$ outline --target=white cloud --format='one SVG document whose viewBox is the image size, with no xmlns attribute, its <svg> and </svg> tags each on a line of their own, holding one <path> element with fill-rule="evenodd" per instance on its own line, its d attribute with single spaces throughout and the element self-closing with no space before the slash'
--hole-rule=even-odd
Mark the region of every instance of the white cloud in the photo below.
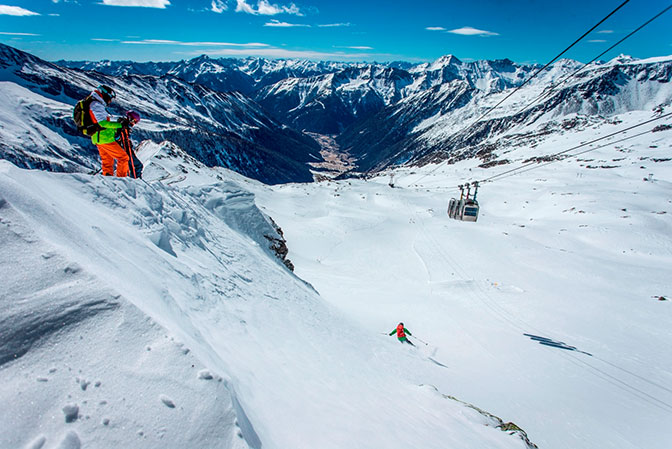
<svg viewBox="0 0 672 449">
<path fill-rule="evenodd" d="M 0 32 L 0 35 L 22 36 L 40 36 L 39 34 L 29 33 L 25 33 L 7 32 Z"/>
<path fill-rule="evenodd" d="M 593 43 L 606 43 L 607 41 L 603 39 L 594 39 L 592 40 L 588 40 L 588 42 Z"/>
<path fill-rule="evenodd" d="M 324 24 L 316 25 L 319 27 L 350 27 L 351 25 L 351 23 L 334 23 L 332 24 Z"/>
<path fill-rule="evenodd" d="M 304 15 L 294 3 L 289 4 L 288 6 L 271 4 L 268 0 L 259 0 L 256 9 L 247 3 L 247 0 L 237 0 L 236 12 L 243 12 L 255 15 L 275 15 L 284 13 L 287 14 L 300 16 Z"/>
<path fill-rule="evenodd" d="M 117 42 L 120 40 L 116 39 L 98 38 L 93 38 L 90 40 L 94 41 L 105 42 Z"/>
<path fill-rule="evenodd" d="M 259 43 L 241 43 L 219 42 L 188 42 L 171 40 L 155 39 L 144 39 L 146 40 L 132 41 L 122 41 L 123 44 L 148 45 L 167 45 L 190 46 L 202 46 L 211 47 L 215 46 L 228 47 L 235 47 L 256 48 L 269 47 L 269 44 Z M 97 40 L 103 40 L 102 38 Z"/>
<path fill-rule="evenodd" d="M 221 13 L 224 11 L 228 10 L 228 7 L 225 1 L 221 0 L 212 0 L 211 5 L 211 11 L 212 11 L 216 13 Z"/>
<path fill-rule="evenodd" d="M 603 30 L 596 32 L 599 34 L 611 34 L 615 32 L 612 30 Z"/>
<path fill-rule="evenodd" d="M 0 15 L 21 16 L 30 16 L 39 15 L 41 14 L 16 6 L 0 5 Z"/>
<path fill-rule="evenodd" d="M 495 36 L 499 35 L 498 33 L 482 30 L 471 27 L 464 27 L 448 31 L 450 33 L 469 36 Z"/>
<path fill-rule="evenodd" d="M 212 56 L 226 56 L 239 57 L 252 56 L 274 58 L 301 59 L 323 60 L 328 59 L 356 59 L 367 58 L 386 55 L 377 55 L 365 53 L 323 52 L 308 50 L 290 50 L 273 47 L 268 48 L 250 49 L 234 49 L 200 50 L 189 54 L 197 55 L 204 54 Z"/>
<path fill-rule="evenodd" d="M 264 26 L 269 27 L 310 27 L 310 25 L 306 24 L 294 24 L 285 22 L 281 22 L 275 19 L 270 20 L 272 21 L 265 23 Z"/>
<path fill-rule="evenodd" d="M 103 0 L 103 4 L 110 6 L 133 7 L 140 7 L 155 8 L 164 9 L 171 4 L 169 0 Z"/>
<path fill-rule="evenodd" d="M 446 31 L 446 28 L 442 27 L 427 27 L 424 29 L 431 31 Z"/>
<path fill-rule="evenodd" d="M 341 47 L 339 48 L 344 48 L 356 50 L 373 50 L 373 47 L 367 46 L 344 46 L 346 47 Z"/>
</svg>

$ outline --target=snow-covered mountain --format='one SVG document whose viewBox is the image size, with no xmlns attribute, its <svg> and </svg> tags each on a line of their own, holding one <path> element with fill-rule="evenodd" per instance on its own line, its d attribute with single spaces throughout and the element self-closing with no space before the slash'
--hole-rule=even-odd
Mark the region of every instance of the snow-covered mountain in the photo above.
<svg viewBox="0 0 672 449">
<path fill-rule="evenodd" d="M 152 121 L 142 121 L 137 137 L 173 141 L 206 164 L 226 166 L 266 182 L 309 181 L 326 152 L 339 148 L 360 172 L 376 172 L 389 166 L 478 157 L 485 163 L 507 163 L 498 156 L 523 140 L 541 141 L 572 126 L 610 120 L 614 114 L 672 104 L 671 82 L 672 58 L 658 58 L 641 61 L 622 56 L 585 67 L 576 61 L 559 60 L 509 97 L 539 66 L 517 64 L 508 60 L 464 62 L 451 55 L 425 64 L 357 64 L 290 60 L 196 58 L 172 63 L 96 62 L 60 62 L 66 65 L 88 70 L 67 69 L 32 58 L 29 67 L 49 67 L 21 69 L 28 55 L 23 54 L 4 78 L 21 81 L 19 85 L 53 100 L 62 89 L 70 102 L 86 93 L 84 87 L 104 80 L 122 91 L 120 106 L 139 108 Z M 65 106 L 45 123 L 45 100 L 28 107 L 16 105 L 19 113 L 7 112 L 28 117 L 18 126 L 27 131 L 32 147 L 15 147 L 7 158 L 15 162 L 30 161 L 30 166 L 48 167 L 55 162 L 61 170 L 96 158 L 90 145 L 75 144 L 74 151 L 62 141 L 83 142 L 69 132 Z M 291 128 L 331 136 L 320 140 L 338 143 L 320 151 L 317 142 Z M 33 129 L 45 127 L 50 139 L 34 134 Z M 8 61 L 21 54 L 4 46 Z M 6 97 L 19 98 L 30 94 L 7 91 Z M 36 80 L 51 76 L 49 89 Z M 77 80 L 66 87 L 60 79 Z M 45 158 L 38 155 L 49 147 Z"/>
<path fill-rule="evenodd" d="M 302 78 L 332 73 L 353 65 L 348 63 L 296 60 L 270 60 L 262 58 L 210 58 L 206 54 L 192 59 L 173 62 L 143 63 L 131 61 L 67 61 L 63 60 L 55 62 L 60 66 L 98 72 L 114 76 L 122 76 L 131 74 L 140 75 L 153 75 L 157 76 L 169 74 L 187 81 L 201 84 L 214 90 L 225 91 L 236 90 L 248 94 L 285 79 L 295 77 Z"/>
<path fill-rule="evenodd" d="M 672 58 L 659 58 L 643 61 L 624 56 L 617 57 L 607 63 L 599 62 L 587 66 L 572 60 L 558 60 L 494 110 L 490 110 L 523 84 L 541 66 L 520 64 L 508 60 L 463 62 L 450 54 L 430 63 L 416 64 L 401 63 L 375 64 L 320 63 L 290 60 L 271 61 L 258 58 L 236 59 L 214 59 L 203 57 L 177 63 L 164 68 L 176 77 L 205 84 L 214 89 L 235 89 L 234 83 L 251 96 L 277 119 L 294 128 L 314 133 L 335 135 L 342 150 L 355 160 L 356 170 L 374 172 L 388 166 L 407 163 L 418 164 L 447 159 L 453 160 L 478 155 L 488 164 L 495 160 L 494 149 L 506 152 L 510 134 L 539 138 L 565 129 L 564 121 L 599 116 L 607 120 L 616 113 L 648 109 L 672 103 L 670 88 Z M 99 69 L 119 73 L 150 71 L 156 69 L 152 64 L 99 63 Z M 97 68 L 95 63 L 68 63 L 82 67 Z M 489 112 L 479 124 L 474 122 Z"/>
<path fill-rule="evenodd" d="M 365 67 L 353 67 L 318 76 L 303 78 L 296 77 L 285 79 L 263 89 L 255 94 L 255 99 L 276 117 L 285 117 L 285 121 L 298 129 L 324 134 L 339 134 L 349 126 L 374 114 L 386 106 L 394 103 L 401 99 L 403 90 L 414 81 L 409 73 L 402 70 L 375 65 L 370 65 Z"/>
<path fill-rule="evenodd" d="M 579 124 L 587 125 L 610 121 L 614 115 L 634 111 L 650 111 L 658 105 L 672 105 L 672 57 L 646 60 L 619 57 L 607 63 L 594 64 L 582 69 L 576 62 L 564 60 L 558 62 L 508 99 L 513 87 L 520 84 L 522 71 L 510 70 L 511 76 L 494 78 L 491 73 L 484 78 L 466 79 L 459 77 L 413 94 L 387 107 L 366 121 L 355 124 L 339 136 L 338 141 L 343 149 L 357 160 L 358 169 L 376 171 L 388 166 L 408 163 L 421 165 L 431 161 L 455 161 L 469 157 L 480 157 L 485 162 L 493 162 L 499 155 L 512 149 L 523 140 L 541 140 Z M 491 109 L 504 100 L 495 110 Z M 504 67 L 512 67 L 504 61 Z"/>
<path fill-rule="evenodd" d="M 115 75 L 61 67 L 7 47 L 0 47 L 0 280 L 0 448 L 146 447 L 151 448 L 376 448 L 668 449 L 672 434 L 666 418 L 672 414 L 670 313 L 672 250 L 672 125 L 670 121 L 670 57 L 641 61 L 623 57 L 589 67 L 566 83 L 559 83 L 581 65 L 561 60 L 471 129 L 465 127 L 512 92 L 528 69 L 506 61 L 465 63 L 449 56 L 426 66 L 341 66 L 319 74 L 329 64 L 247 60 L 246 82 L 267 82 L 261 93 L 286 84 L 319 100 L 322 90 L 309 87 L 318 80 L 334 101 L 353 109 L 369 91 L 381 109 L 357 117 L 338 139 L 356 164 L 382 173 L 368 178 L 269 186 L 217 165 L 223 165 L 265 182 L 300 179 L 308 162 L 322 160 L 302 135 L 267 117 L 265 109 L 240 92 L 221 92 L 174 75 L 119 72 Z M 136 107 L 145 117 L 135 135 L 145 139 L 137 148 L 146 166 L 143 180 L 108 178 L 81 173 L 81 168 L 97 166 L 94 151 L 75 144 L 70 116 L 72 103 L 101 81 L 118 89 L 120 110 Z M 444 211 L 458 184 L 485 179 L 479 192 L 481 211 L 477 224 L 449 220 Z M 389 333 L 403 320 L 416 346 L 402 345 Z M 620 137 L 558 157 L 557 153 L 617 132 Z M 220 80 L 206 58 L 191 79 Z M 661 120 L 626 133 L 621 132 L 657 117 Z M 319 140 L 337 154 L 333 137 Z"/>
<path fill-rule="evenodd" d="M 312 180 L 309 163 L 321 161 L 318 144 L 310 138 L 270 118 L 258 104 L 239 93 L 214 91 L 199 84 L 193 84 L 173 76 L 134 75 L 114 76 L 60 67 L 10 47 L 0 44 L 0 93 L 5 99 L 1 114 L 14 126 L 1 128 L 3 157 L 23 167 L 34 167 L 73 171 L 78 167 L 90 168 L 98 166 L 96 149 L 86 138 L 77 133 L 71 118 L 73 105 L 100 83 L 111 85 L 118 94 L 113 106 L 118 113 L 131 109 L 137 110 L 144 119 L 133 133 L 139 139 L 171 140 L 202 162 L 234 169 L 253 178 L 269 183 Z"/>
</svg>

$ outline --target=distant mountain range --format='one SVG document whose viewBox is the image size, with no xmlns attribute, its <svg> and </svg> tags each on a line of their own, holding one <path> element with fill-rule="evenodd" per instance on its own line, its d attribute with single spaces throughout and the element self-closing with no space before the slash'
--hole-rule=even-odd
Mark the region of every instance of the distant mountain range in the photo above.
<svg viewBox="0 0 672 449">
<path fill-rule="evenodd" d="M 0 108 L 0 115 L 9 117 L 0 130 L 2 156 L 21 167 L 71 171 L 99 166 L 96 149 L 87 138 L 78 133 L 71 119 L 73 105 L 101 83 L 111 86 L 118 93 L 111 109 L 118 114 L 130 109 L 138 110 L 143 119 L 133 134 L 135 139 L 170 140 L 207 165 L 226 167 L 267 183 L 296 181 L 304 182 L 313 180 L 308 163 L 322 160 L 318 145 L 313 139 L 274 120 L 255 102 L 239 92 L 222 92 L 169 75 L 160 76 L 131 74 L 116 76 L 64 67 L 50 63 L 8 46 L 0 45 L 0 81 L 0 95 L 8 99 Z"/>
<path fill-rule="evenodd" d="M 314 134 L 328 135 L 354 163 L 356 172 L 374 172 L 395 165 L 479 157 L 486 164 L 496 164 L 500 154 L 509 146 L 567 131 L 565 121 L 588 116 L 593 120 L 609 120 L 609 116 L 634 110 L 645 110 L 672 104 L 672 57 L 638 61 L 622 55 L 608 62 L 588 65 L 561 59 L 527 83 L 524 82 L 541 67 L 505 60 L 465 62 L 447 55 L 431 63 L 415 64 L 400 62 L 381 64 L 261 59 L 214 59 L 204 56 L 180 62 L 140 63 L 128 61 L 68 62 L 50 63 L 8 46 L 0 45 L 0 79 L 15 85 L 3 85 L 7 98 L 28 97 L 22 101 L 12 100 L 20 111 L 0 109 L 0 114 L 23 116 L 14 127 L 3 127 L 2 156 L 21 166 L 63 170 L 97 166 L 97 155 L 89 142 L 77 135 L 70 120 L 71 106 L 99 83 L 110 84 L 118 93 L 117 110 L 136 109 L 144 116 L 135 138 L 172 141 L 205 164 L 223 166 L 267 183 L 311 181 L 324 159 Z M 493 111 L 493 107 L 516 89 L 520 89 Z"/>
<path fill-rule="evenodd" d="M 443 57 L 433 63 L 415 64 L 402 63 L 376 64 L 329 62 L 315 62 L 299 60 L 268 60 L 260 58 L 233 59 L 229 58 L 212 59 L 205 55 L 187 61 L 156 63 L 137 63 L 129 61 L 102 61 L 98 62 L 76 61 L 58 61 L 59 65 L 116 76 L 139 75 L 169 75 L 219 91 L 239 91 L 261 104 L 277 119 L 299 130 L 327 134 L 340 134 L 349 126 L 370 117 L 385 107 L 393 104 L 406 97 L 454 80 L 465 80 L 475 88 L 490 92 L 517 86 L 537 67 L 533 65 L 518 65 L 509 60 L 464 63 L 452 55 Z"/>
</svg>

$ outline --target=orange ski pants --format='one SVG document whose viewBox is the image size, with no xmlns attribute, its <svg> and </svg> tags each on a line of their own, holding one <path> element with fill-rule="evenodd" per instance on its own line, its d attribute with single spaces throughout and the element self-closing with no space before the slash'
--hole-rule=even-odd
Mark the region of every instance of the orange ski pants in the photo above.
<svg viewBox="0 0 672 449">
<path fill-rule="evenodd" d="M 114 176 L 114 160 L 117 159 L 117 177 L 124 177 L 128 176 L 129 168 L 129 156 L 118 143 L 113 142 L 111 143 L 97 145 L 102 163 L 102 174 L 105 176 Z"/>
</svg>

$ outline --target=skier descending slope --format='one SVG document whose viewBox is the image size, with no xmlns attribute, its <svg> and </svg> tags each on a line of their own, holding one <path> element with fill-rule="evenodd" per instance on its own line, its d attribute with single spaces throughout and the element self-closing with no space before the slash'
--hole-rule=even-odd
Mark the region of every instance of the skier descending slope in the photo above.
<svg viewBox="0 0 672 449">
<path fill-rule="evenodd" d="M 401 343 L 407 343 L 413 346 L 416 346 L 406 338 L 406 334 L 411 335 L 412 335 L 410 331 L 404 327 L 404 326 L 403 322 L 400 322 L 396 328 L 396 329 L 389 333 L 390 336 L 394 334 L 396 331 L 397 337 Z"/>
</svg>

